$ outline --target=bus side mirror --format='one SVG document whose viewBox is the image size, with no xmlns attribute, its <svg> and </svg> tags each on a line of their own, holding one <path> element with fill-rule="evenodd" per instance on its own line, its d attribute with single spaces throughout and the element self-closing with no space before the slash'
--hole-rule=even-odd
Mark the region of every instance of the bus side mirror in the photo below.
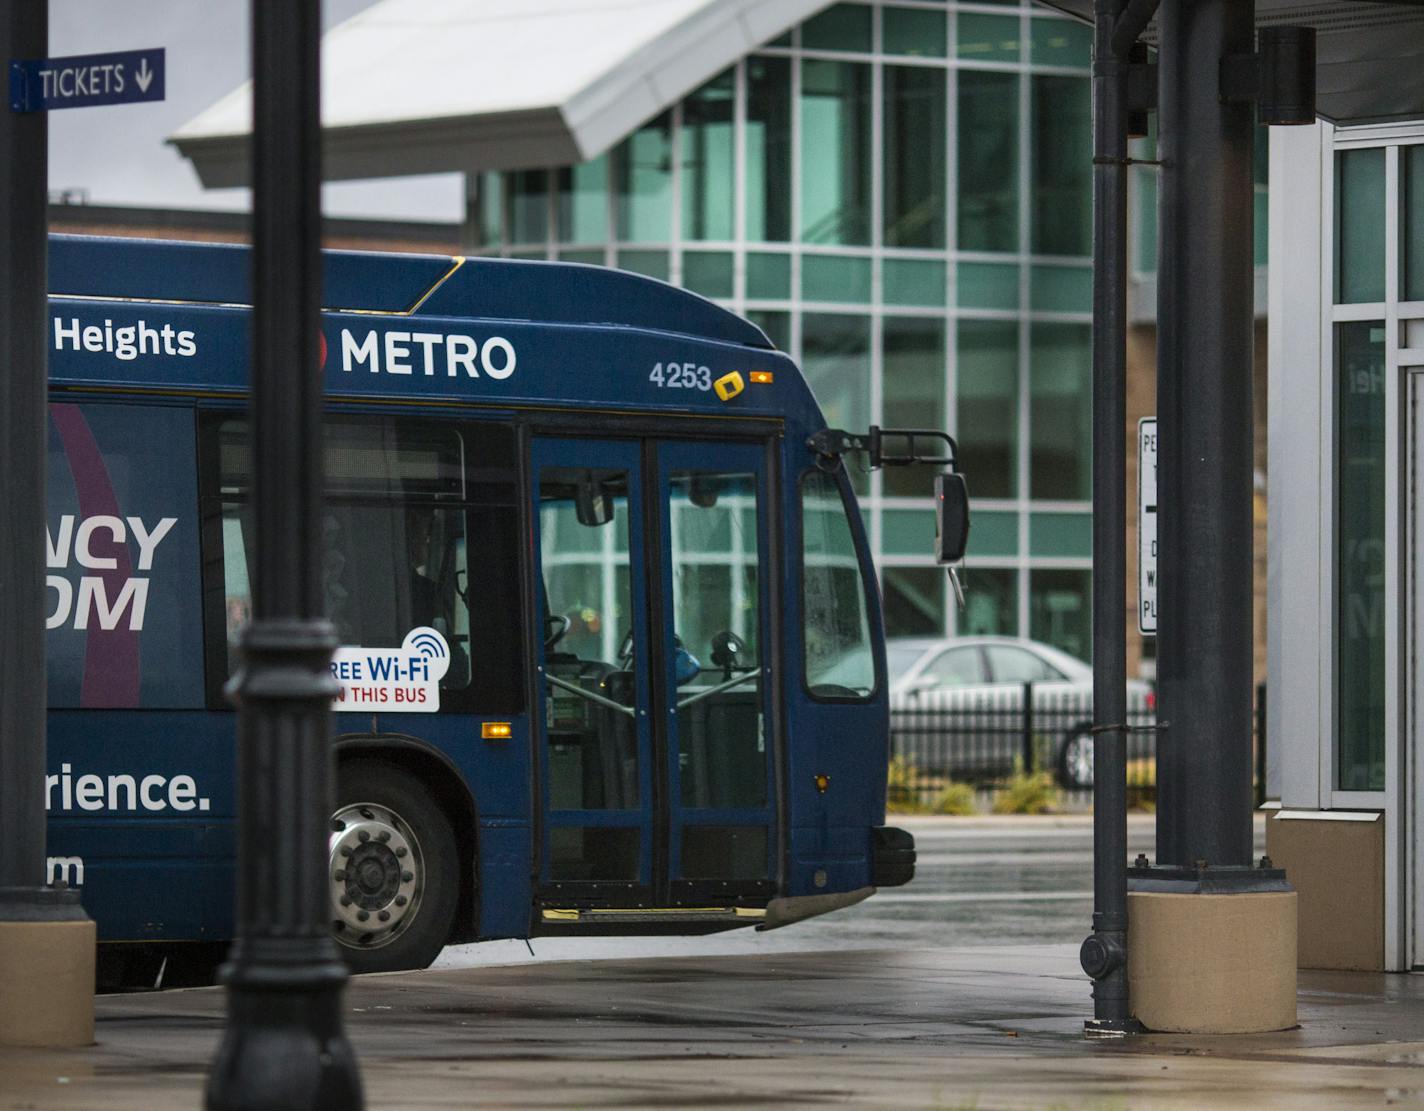
<svg viewBox="0 0 1424 1111">
<path fill-rule="evenodd" d="M 954 564 L 962 560 L 966 550 L 970 525 L 967 486 L 963 475 L 956 473 L 943 473 L 935 477 L 936 537 L 936 560 L 942 564 Z"/>
<path fill-rule="evenodd" d="M 591 471 L 583 471 L 576 484 L 575 502 L 576 518 L 580 524 L 589 527 L 599 527 L 609 523 L 614 519 L 613 500 L 602 487 Z"/>
</svg>

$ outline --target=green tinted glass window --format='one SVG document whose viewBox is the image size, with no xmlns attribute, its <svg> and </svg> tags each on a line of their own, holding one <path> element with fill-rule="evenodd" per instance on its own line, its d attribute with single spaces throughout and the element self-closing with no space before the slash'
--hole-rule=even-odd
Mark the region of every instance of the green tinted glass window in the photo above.
<svg viewBox="0 0 1424 1111">
<path fill-rule="evenodd" d="M 1092 429 L 1091 330 L 1087 324 L 1033 323 L 1031 330 L 1030 411 L 1030 494 L 1032 498 L 1076 500 L 1091 498 L 1091 433 Z"/>
<path fill-rule="evenodd" d="M 1016 17 L 974 13 L 961 11 L 958 16 L 956 54 L 961 59 L 975 61 L 1018 62 L 1020 53 L 1020 20 Z"/>
<path fill-rule="evenodd" d="M 1019 539 L 1019 515 L 1013 512 L 977 510 L 972 515 L 972 526 L 967 554 L 973 559 L 988 557 L 1012 557 L 1018 555 Z"/>
<path fill-rule="evenodd" d="M 870 322 L 868 317 L 860 315 L 819 313 L 807 313 L 803 315 L 802 360 L 803 370 L 829 426 L 839 428 L 858 429 L 869 427 L 869 380 Z"/>
<path fill-rule="evenodd" d="M 474 208 L 478 223 L 477 232 L 478 242 L 483 246 L 498 246 L 503 238 L 503 175 L 498 172 L 490 171 L 479 175 L 478 192 Z"/>
<path fill-rule="evenodd" d="M 1337 481 L 1336 661 L 1337 747 L 1336 788 L 1343 790 L 1382 790 L 1385 786 L 1385 534 L 1385 328 L 1381 322 L 1353 322 L 1337 325 L 1336 379 L 1338 444 Z"/>
<path fill-rule="evenodd" d="M 558 171 L 558 239 L 566 243 L 601 243 L 608 239 L 608 161 L 605 155 L 590 162 L 564 168 Z"/>
<path fill-rule="evenodd" d="M 545 242 L 548 231 L 548 174 L 546 170 L 516 172 L 509 175 L 509 217 L 511 242 L 523 244 Z"/>
<path fill-rule="evenodd" d="M 664 114 L 629 136 L 614 152 L 613 165 L 617 219 L 617 236 L 621 241 L 644 242 L 667 242 L 671 237 L 671 132 L 670 115 Z"/>
<path fill-rule="evenodd" d="M 622 250 L 617 253 L 617 267 L 623 269 L 639 273 L 665 281 L 669 280 L 670 270 L 669 252 L 660 250 Z"/>
<path fill-rule="evenodd" d="M 872 40 L 871 24 L 872 8 L 861 4 L 842 3 L 834 5 L 812 18 L 801 26 L 802 47 L 809 50 L 835 50 L 867 53 L 871 50 Z"/>
<path fill-rule="evenodd" d="M 884 94 L 885 98 L 883 184 L 884 201 L 883 240 L 887 246 L 941 248 L 945 245 L 946 198 L 945 192 L 946 77 L 944 69 L 921 66 L 885 66 L 884 71 Z"/>
<path fill-rule="evenodd" d="M 881 574 L 883 610 L 886 636 L 941 636 L 944 630 L 946 572 L 938 566 L 920 567 L 886 567 Z"/>
<path fill-rule="evenodd" d="M 870 301 L 871 285 L 871 259 L 848 256 L 807 254 L 802 256 L 802 297 L 809 301 L 864 303 Z"/>
<path fill-rule="evenodd" d="M 1092 40 L 1092 31 L 1090 27 L 1074 20 L 1039 18 L 1031 20 L 1031 62 L 1036 65 L 1066 66 L 1087 68 L 1091 62 Z"/>
<path fill-rule="evenodd" d="M 787 58 L 751 57 L 746 62 L 747 99 L 745 137 L 746 238 L 752 242 L 782 242 L 790 239 L 791 227 L 790 207 L 791 123 L 790 62 Z"/>
<path fill-rule="evenodd" d="M 957 144 L 956 150 L 958 183 L 957 233 L 959 249 L 973 251 L 1014 251 L 1018 250 L 1018 98 L 1019 78 L 1016 74 L 962 70 L 958 73 Z"/>
<path fill-rule="evenodd" d="M 733 256 L 730 252 L 688 251 L 683 254 L 683 285 L 687 288 L 710 298 L 724 299 L 733 297 Z"/>
<path fill-rule="evenodd" d="M 1154 273 L 1157 268 L 1158 240 L 1158 193 L 1159 175 L 1139 166 L 1134 171 L 1136 189 L 1132 196 L 1137 204 L 1136 215 L 1137 241 L 1136 266 L 1138 271 L 1145 274 Z"/>
<path fill-rule="evenodd" d="M 957 302 L 960 307 L 969 308 L 1014 310 L 1019 307 L 1019 266 L 1011 264 L 961 263 L 956 268 Z"/>
<path fill-rule="evenodd" d="M 749 252 L 747 256 L 746 296 L 750 299 L 784 300 L 790 298 L 791 274 L 790 256 L 785 254 Z"/>
<path fill-rule="evenodd" d="M 944 428 L 944 407 L 946 350 L 945 321 L 939 318 L 886 316 L 883 322 L 883 371 L 882 386 L 883 424 L 889 427 Z M 932 492 L 932 480 L 926 467 L 885 467 L 882 479 L 884 494 L 929 498 Z"/>
<path fill-rule="evenodd" d="M 802 239 L 810 243 L 861 245 L 869 244 L 871 167 L 870 66 L 855 63 L 806 60 L 802 65 L 801 122 L 802 171 L 801 175 Z"/>
<path fill-rule="evenodd" d="M 1084 513 L 1050 513 L 1038 512 L 1030 515 L 1030 554 L 1034 556 L 1091 557 L 1092 553 L 1091 515 Z"/>
<path fill-rule="evenodd" d="M 1030 305 L 1033 310 L 1052 312 L 1092 312 L 1092 269 L 1085 267 L 1076 267 L 1043 265 L 1032 267 L 1030 277 Z"/>
<path fill-rule="evenodd" d="M 1402 254 L 1404 267 L 1401 284 L 1405 300 L 1424 301 L 1424 143 L 1402 148 L 1401 157 L 1404 180 L 1401 192 L 1405 206 L 1403 223 L 1405 240 Z"/>
<path fill-rule="evenodd" d="M 559 261 L 592 265 L 604 265 L 605 255 L 603 249 L 591 249 L 587 250 L 562 250 L 557 253 Z"/>
<path fill-rule="evenodd" d="M 882 16 L 883 51 L 887 54 L 932 57 L 944 57 L 946 50 L 946 16 L 944 12 L 924 9 L 884 8 Z"/>
<path fill-rule="evenodd" d="M 1091 163 L 1092 156 L 1088 79 L 1075 77 L 1037 76 L 1032 78 L 1032 214 L 1032 251 L 1037 254 L 1086 255 L 1091 253 L 1092 216 Z"/>
<path fill-rule="evenodd" d="M 935 526 L 934 512 L 927 499 L 923 509 L 907 509 L 887 508 L 882 511 L 882 523 L 881 527 L 882 549 L 886 554 L 924 556 L 932 552 Z M 932 480 L 927 478 L 926 487 L 932 486 Z"/>
<path fill-rule="evenodd" d="M 733 238 L 734 168 L 734 72 L 728 70 L 688 96 L 683 102 L 682 149 L 682 225 L 684 238 L 698 240 L 729 240 Z"/>
<path fill-rule="evenodd" d="M 1340 151 L 1336 156 L 1336 279 L 1337 301 L 1341 303 L 1383 302 L 1385 295 L 1385 152 L 1382 147 Z"/>
<path fill-rule="evenodd" d="M 960 320 L 956 328 L 957 368 L 957 425 L 962 469 L 967 476 L 973 497 L 1007 498 L 1017 495 L 1018 364 L 1019 360 L 1018 324 L 1011 320 Z M 976 514 L 971 531 L 971 545 L 977 549 L 979 522 Z"/>
<path fill-rule="evenodd" d="M 937 307 L 944 305 L 946 297 L 946 263 L 937 259 L 884 258 L 883 263 L 883 299 L 886 304 Z"/>
<path fill-rule="evenodd" d="M 1014 635 L 1018 633 L 1018 573 L 1010 569 L 976 568 L 964 570 L 965 608 L 957 617 L 957 630 L 962 635 Z"/>
<path fill-rule="evenodd" d="M 1088 570 L 1044 569 L 1029 572 L 1030 616 L 1030 638 L 1051 644 L 1085 662 L 1091 662 L 1091 598 L 1092 572 Z"/>
</svg>

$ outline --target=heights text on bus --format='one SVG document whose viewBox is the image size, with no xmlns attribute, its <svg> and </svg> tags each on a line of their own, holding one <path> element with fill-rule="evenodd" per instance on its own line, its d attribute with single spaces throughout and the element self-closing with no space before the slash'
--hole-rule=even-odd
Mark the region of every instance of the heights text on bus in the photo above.
<svg viewBox="0 0 1424 1111">
<path fill-rule="evenodd" d="M 72 317 L 67 321 L 60 317 L 54 317 L 54 346 L 57 351 L 71 350 L 95 353 L 107 352 L 122 361 L 132 361 L 143 355 L 163 355 L 190 358 L 198 352 L 194 331 L 178 330 L 166 323 L 155 327 L 142 320 L 133 325 L 115 327 L 111 319 L 105 319 L 102 327 L 96 324 L 83 325 L 78 317 Z"/>
</svg>

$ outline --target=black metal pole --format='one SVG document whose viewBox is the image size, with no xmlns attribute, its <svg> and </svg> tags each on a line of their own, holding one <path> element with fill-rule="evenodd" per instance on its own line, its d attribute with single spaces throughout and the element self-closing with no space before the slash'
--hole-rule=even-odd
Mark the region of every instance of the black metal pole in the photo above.
<svg viewBox="0 0 1424 1111">
<path fill-rule="evenodd" d="M 1087 1029 L 1104 1033 L 1125 1033 L 1130 1024 L 1126 963 L 1127 923 L 1126 733 L 1125 642 L 1125 470 L 1127 90 L 1127 56 L 1113 49 L 1113 34 L 1125 0 L 1096 0 L 1093 83 L 1094 98 L 1093 543 L 1094 720 L 1101 727 L 1094 742 L 1094 933 L 1082 944 L 1081 965 L 1094 980 L 1094 1018 Z"/>
<path fill-rule="evenodd" d="M 1250 866 L 1252 847 L 1252 382 L 1253 260 L 1252 207 L 1253 106 L 1224 101 L 1219 91 L 1222 59 L 1254 52 L 1254 0 L 1163 0 L 1160 15 L 1160 260 L 1158 281 L 1159 715 L 1172 723 L 1158 750 L 1157 864 L 1172 866 Z"/>
<path fill-rule="evenodd" d="M 321 292 L 319 66 L 320 9 L 318 0 L 253 0 L 254 146 L 254 229 L 251 459 L 256 537 L 254 619 L 242 637 L 243 665 L 231 688 L 240 708 L 238 769 L 240 823 L 237 938 L 225 973 L 230 1018 L 208 1082 L 209 1109 L 360 1109 L 362 1096 L 355 1056 L 343 1032 L 341 1008 L 347 973 L 329 934 L 326 875 L 332 780 L 329 705 L 337 690 L 327 668 L 336 643 L 333 627 L 322 618 L 320 519 L 322 481 L 319 322 Z"/>
<path fill-rule="evenodd" d="M 0 105 L 0 476 L 0 704 L 0 920 L 43 920 L 83 918 L 76 893 L 46 889 L 46 815 L 44 793 L 46 762 L 45 570 L 45 461 L 47 430 L 47 120 L 44 112 L 19 113 Z M 35 59 L 47 56 L 48 0 L 0 0 L 0 38 L 6 59 Z"/>
</svg>

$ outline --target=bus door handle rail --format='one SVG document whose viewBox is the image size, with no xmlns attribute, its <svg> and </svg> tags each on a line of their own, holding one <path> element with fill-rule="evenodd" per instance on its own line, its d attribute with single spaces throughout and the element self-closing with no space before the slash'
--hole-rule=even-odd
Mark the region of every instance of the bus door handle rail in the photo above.
<svg viewBox="0 0 1424 1111">
<path fill-rule="evenodd" d="M 634 709 L 623 705 L 611 699 L 593 692 L 548 673 L 547 668 L 544 673 L 546 681 L 560 688 L 570 692 L 598 705 L 624 714 L 631 718 L 635 717 Z"/>
<path fill-rule="evenodd" d="M 690 695 L 685 699 L 678 701 L 676 709 L 681 710 L 695 703 L 748 681 L 754 679 L 759 669 L 755 669 L 743 674 L 735 676 L 711 687 Z"/>
</svg>

